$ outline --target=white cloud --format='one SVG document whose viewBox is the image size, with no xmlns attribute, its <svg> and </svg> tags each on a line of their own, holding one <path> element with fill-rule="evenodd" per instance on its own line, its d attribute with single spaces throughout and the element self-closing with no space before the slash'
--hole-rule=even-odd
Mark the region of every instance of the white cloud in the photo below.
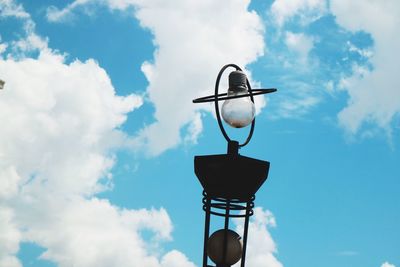
<svg viewBox="0 0 400 267">
<path fill-rule="evenodd" d="M 321 94 L 322 92 L 322 88 L 326 85 L 315 85 L 308 81 L 298 81 L 294 80 L 292 76 L 281 76 L 284 84 L 284 90 L 280 91 L 280 94 L 277 94 L 275 100 L 278 104 L 270 113 L 270 118 L 274 119 L 285 118 L 302 118 L 307 114 L 316 106 L 320 103 L 322 98 Z"/>
<path fill-rule="evenodd" d="M 210 105 L 195 105 L 190 101 L 197 97 L 208 95 L 213 93 L 215 78 L 220 68 L 226 63 L 236 63 L 242 67 L 254 61 L 264 52 L 263 31 L 263 26 L 259 17 L 254 11 L 248 11 L 249 0 L 223 2 L 219 1 L 171 1 L 109 0 L 101 4 L 107 4 L 110 9 L 132 11 L 143 27 L 150 29 L 154 36 L 153 42 L 157 48 L 152 61 L 144 62 L 142 69 L 150 83 L 147 90 L 149 100 L 155 107 L 155 122 L 143 128 L 133 142 L 137 149 L 142 149 L 150 155 L 157 155 L 168 149 L 179 145 L 182 141 L 189 140 L 195 141 L 200 131 L 199 114 L 202 110 L 211 111 Z M 77 1 L 65 8 L 66 12 L 70 12 L 82 5 Z M 191 124 L 190 131 L 181 133 L 181 128 Z M 266 103 L 260 98 L 257 104 L 259 109 Z M 59 10 L 59 15 L 65 10 Z"/>
<path fill-rule="evenodd" d="M 41 202 L 40 209 L 45 208 L 45 212 L 34 210 L 20 215 L 18 223 L 29 222 L 28 230 L 24 234 L 25 240 L 35 243 L 47 249 L 40 258 L 56 262 L 60 267 L 75 266 L 98 266 L 102 267 L 111 266 L 149 266 L 160 267 L 160 262 L 155 255 L 150 254 L 149 244 L 140 235 L 140 230 L 147 229 L 153 232 L 155 236 L 153 242 L 157 243 L 164 239 L 169 239 L 172 228 L 172 224 L 165 210 L 124 210 L 111 205 L 108 201 L 95 198 L 88 199 L 76 198 L 71 198 L 67 201 L 61 201 L 56 198 L 57 203 L 45 204 L 51 200 L 47 198 L 35 201 Z M 34 209 L 39 208 L 35 204 Z"/>
<path fill-rule="evenodd" d="M 15 0 L 0 0 L 0 17 L 8 17 L 25 18 L 29 18 L 30 16 L 23 8 L 21 4 L 17 4 L 13 1 Z"/>
<path fill-rule="evenodd" d="M 72 12 L 74 9 L 94 1 L 90 0 L 76 0 L 70 4 L 65 7 L 64 9 L 60 10 L 57 8 L 53 6 L 48 7 L 47 9 L 46 16 L 48 20 L 48 21 L 55 22 L 64 22 L 72 18 Z"/>
<path fill-rule="evenodd" d="M 318 97 L 310 95 L 311 96 L 307 96 L 299 97 L 299 96 L 286 99 L 282 100 L 278 109 L 276 112 L 277 113 L 279 117 L 288 118 L 296 117 L 300 117 L 309 112 L 312 107 L 313 107 L 321 101 Z"/>
<path fill-rule="evenodd" d="M 387 262 L 385 262 L 380 266 L 383 267 L 394 267 L 396 266 Z"/>
<path fill-rule="evenodd" d="M 189 124 L 188 129 L 188 134 L 185 138 L 185 143 L 196 143 L 197 141 L 197 136 L 199 136 L 203 129 L 203 126 L 201 118 L 201 113 L 196 113 L 196 114 L 192 122 Z"/>
<path fill-rule="evenodd" d="M 276 223 L 275 218 L 271 212 L 267 210 L 264 210 L 260 207 L 255 207 L 254 210 L 254 214 L 249 224 L 249 231 L 246 256 L 246 266 L 251 267 L 283 267 L 282 263 L 274 256 L 277 252 L 277 247 L 270 234 L 268 228 L 275 227 Z M 242 234 L 243 230 L 242 220 L 238 220 L 236 231 Z M 236 267 L 240 266 L 239 263 L 234 266 Z"/>
<path fill-rule="evenodd" d="M 321 17 L 327 10 L 327 1 L 323 0 L 275 0 L 271 7 L 270 12 L 278 26 L 282 27 L 288 21 L 295 16 L 299 16 L 301 24 L 307 24 Z"/>
<path fill-rule="evenodd" d="M 13 222 L 14 213 L 13 210 L 3 205 L 0 205 L 0 267 L 20 267 L 22 266 L 19 261 L 15 256 L 19 249 L 19 243 L 21 239 L 21 235 L 16 227 Z"/>
<path fill-rule="evenodd" d="M 21 16 L 22 7 L 7 0 L 8 5 L 17 9 L 7 13 L 23 20 L 25 36 L 11 43 L 15 49 L 0 58 L 0 72 L 8 87 L 0 91 L 0 119 L 1 123 L 0 142 L 0 193 L 0 267 L 20 267 L 21 263 L 16 256 L 21 242 L 32 242 L 46 249 L 40 257 L 54 262 L 61 267 L 77 266 L 81 267 L 138 266 L 152 267 L 175 266 L 194 266 L 181 252 L 173 251 L 164 255 L 159 246 L 160 242 L 171 239 L 172 224 L 165 209 L 135 210 L 120 209 L 103 199 L 96 198 L 95 194 L 109 188 L 112 183 L 111 169 L 115 161 L 114 151 L 126 141 L 126 135 L 119 129 L 126 119 L 128 113 L 142 105 L 142 98 L 135 95 L 121 97 L 117 95 L 106 72 L 93 60 L 77 61 L 67 64 L 64 57 L 48 47 L 47 40 L 35 34 L 35 25 L 29 16 Z M 143 229 L 150 230 L 153 234 L 149 241 L 140 236 Z M 40 54 L 34 58 L 28 58 L 30 50 Z"/>
<path fill-rule="evenodd" d="M 150 101 L 155 105 L 156 110 L 154 115 L 157 122 L 144 128 L 139 137 L 146 151 L 153 155 L 157 155 L 167 149 L 176 146 L 181 142 L 180 130 L 185 124 L 200 125 L 199 123 L 193 124 L 199 116 L 198 111 L 204 109 L 210 110 L 208 105 L 195 105 L 191 103 L 192 99 L 212 93 L 216 75 L 220 67 L 227 63 L 234 62 L 243 66 L 253 61 L 263 53 L 264 46 L 262 32 L 262 24 L 256 13 L 247 11 L 248 1 L 232 1 L 228 4 L 215 1 L 178 1 L 165 3 L 161 6 L 158 1 L 148 1 L 144 4 L 138 2 L 136 16 L 144 27 L 151 29 L 154 35 L 154 42 L 158 48 L 154 55 L 154 63 L 145 63 L 143 70 L 149 82 L 148 93 Z M 199 130 L 186 133 L 191 140 L 196 140 Z"/>
<path fill-rule="evenodd" d="M 359 55 L 363 57 L 368 58 L 372 57 L 373 53 L 370 49 L 361 49 L 359 48 L 349 41 L 348 40 L 347 44 L 349 48 L 349 51 L 358 53 Z"/>
<path fill-rule="evenodd" d="M 16 257 L 21 242 L 32 242 L 44 248 L 41 258 L 53 261 L 60 267 L 76 266 L 81 267 L 137 266 L 152 267 L 195 267 L 181 252 L 173 250 L 164 254 L 158 247 L 161 241 L 171 239 L 172 223 L 164 208 L 147 210 L 130 210 L 118 208 L 106 200 L 97 198 L 95 194 L 109 188 L 112 177 L 110 171 L 115 161 L 113 150 L 121 145 L 126 139 L 125 134 L 118 129 L 124 122 L 128 113 L 142 104 L 142 98 L 134 95 L 123 97 L 117 96 L 106 72 L 93 60 L 82 62 L 78 60 L 67 64 L 64 57 L 49 48 L 47 40 L 35 34 L 33 21 L 28 17 L 25 24 L 26 37 L 11 44 L 18 50 L 4 58 L 0 58 L 0 71 L 7 82 L 7 89 L 0 92 L 0 120 L 3 128 L 0 134 L 0 182 L 7 187 L 0 190 L 1 203 L 0 212 L 0 267 L 18 267 L 22 265 Z M 149 98 L 156 106 L 156 123 L 145 128 L 140 137 L 147 142 L 147 150 L 152 154 L 158 154 L 183 140 L 194 141 L 201 130 L 201 117 L 199 110 L 208 108 L 193 106 L 190 99 L 212 92 L 215 75 L 221 65 L 232 60 L 243 66 L 257 58 L 263 52 L 262 27 L 258 17 L 254 12 L 247 11 L 248 1 L 238 1 L 219 9 L 220 2 L 194 2 L 189 5 L 182 4 L 182 11 L 168 2 L 163 6 L 155 2 L 135 3 L 137 15 L 143 26 L 151 29 L 155 35 L 155 42 L 158 46 L 154 62 L 142 65 L 150 84 L 148 90 Z M 282 266 L 274 257 L 276 247 L 266 227 L 276 224 L 271 214 L 258 208 L 249 229 L 254 234 L 249 239 L 249 266 L 260 266 L 267 262 L 274 266 Z M 129 7 L 126 1 L 114 1 L 109 3 L 111 8 Z M 152 240 L 145 240 L 140 234 L 144 228 L 153 232 Z M 190 124 L 186 137 L 179 137 L 179 129 Z M 40 52 L 37 58 L 26 57 L 30 51 Z M 176 107 L 177 98 L 182 98 L 180 108 Z M 210 61 L 216 64 L 210 69 Z M 170 67 L 183 66 L 176 69 Z"/>
<path fill-rule="evenodd" d="M 161 263 L 161 267 L 195 267 L 195 265 L 193 263 L 189 262 L 185 255 L 180 252 L 176 250 L 172 250 L 172 251 L 166 254 L 162 259 Z"/>
<path fill-rule="evenodd" d="M 369 33 L 374 41 L 373 55 L 369 58 L 374 68 L 370 71 L 355 72 L 352 76 L 345 78 L 342 82 L 349 95 L 349 100 L 346 108 L 341 111 L 338 116 L 340 124 L 351 134 L 356 134 L 360 129 L 364 123 L 374 123 L 379 127 L 385 129 L 390 136 L 392 120 L 400 113 L 400 82 L 398 78 L 398 64 L 400 57 L 398 50 L 400 46 L 400 37 L 398 27 L 400 20 L 399 12 L 400 8 L 400 2 L 396 1 L 344 1 L 336 0 L 331 2 L 331 8 L 333 13 L 336 17 L 337 22 L 343 27 L 352 31 L 363 31 Z"/>
<path fill-rule="evenodd" d="M 0 55 L 4 53 L 7 48 L 8 45 L 3 43 L 0 43 Z M 1 38 L 0 40 L 1 42 Z"/>
<path fill-rule="evenodd" d="M 400 115 L 400 82 L 397 78 L 397 63 L 400 59 L 397 51 L 400 46 L 400 38 L 398 27 L 400 18 L 399 13 L 400 3 L 394 0 L 388 1 L 354 1 L 334 0 L 329 3 L 330 13 L 335 16 L 338 24 L 345 29 L 355 32 L 361 31 L 370 34 L 373 40 L 373 49 L 359 48 L 349 41 L 347 44 L 349 52 L 356 53 L 370 63 L 371 69 L 353 63 L 353 74 L 342 78 L 337 84 L 337 89 L 347 90 L 349 97 L 347 105 L 338 115 L 339 124 L 351 135 L 355 135 L 361 131 L 361 136 L 371 136 L 371 133 L 378 133 L 378 129 L 383 129 L 391 138 L 393 121 Z M 309 0 L 275 0 L 269 11 L 278 26 L 284 28 L 286 23 L 294 19 L 304 25 L 309 23 L 328 12 L 327 1 Z M 288 31 L 285 36 L 285 44 L 293 51 L 297 51 L 298 55 L 306 55 L 312 46 L 313 40 L 304 40 L 296 42 L 296 38 Z M 291 110 L 298 104 L 287 100 L 280 109 Z M 307 98 L 306 103 L 318 103 L 313 100 Z M 377 125 L 377 129 L 372 129 Z"/>
<path fill-rule="evenodd" d="M 64 64 L 62 56 L 42 52 L 38 59 L 25 59 L 16 61 L 12 59 L 0 60 L 0 70 L 7 83 L 7 90 L 2 91 L 2 95 L 0 99 L 1 120 L 4 128 L 0 134 L 2 140 L 0 147 L 2 162 L 6 171 L 10 173 L 16 172 L 24 178 L 21 183 L 27 182 L 28 174 L 38 174 L 31 184 L 38 183 L 38 188 L 47 187 L 56 192 L 63 191 L 78 193 L 94 193 L 101 190 L 96 182 L 97 176 L 103 176 L 112 165 L 114 159 L 106 156 L 106 151 L 121 142 L 124 137 L 116 128 L 126 120 L 126 113 L 141 105 L 141 100 L 139 96 L 117 97 L 107 75 L 92 59 L 85 62 L 76 61 L 68 65 Z M 80 153 L 86 149 L 88 154 Z M 73 175 L 77 179 L 70 179 Z M 5 175 L 10 178 L 14 175 Z"/>
<path fill-rule="evenodd" d="M 21 4 L 17 4 L 12 0 L 0 0 L 0 18 L 6 19 L 12 17 L 21 20 L 23 24 L 23 31 L 25 35 L 21 38 L 17 40 L 12 41 L 10 44 L 6 43 L 0 43 L 0 55 L 2 55 L 9 46 L 12 50 L 12 55 L 10 54 L 7 56 L 17 58 L 22 58 L 30 52 L 38 50 L 47 50 L 47 40 L 44 39 L 36 34 L 34 30 L 35 25 L 30 16 L 23 8 Z"/>
<path fill-rule="evenodd" d="M 309 53 L 312 49 L 314 46 L 314 42 L 313 38 L 303 33 L 295 33 L 288 31 L 287 30 L 285 37 L 285 42 L 288 48 L 293 51 L 296 52 L 299 58 L 299 62 L 304 65 L 305 65 L 309 62 L 308 57 Z"/>
<path fill-rule="evenodd" d="M 267 11 L 268 17 L 272 19 L 267 22 L 273 30 L 275 40 L 271 44 L 272 49 L 275 49 L 275 53 L 271 54 L 271 61 L 275 65 L 281 65 L 284 71 L 278 78 L 281 84 L 281 89 L 278 94 L 274 96 L 274 101 L 276 105 L 270 112 L 270 118 L 300 118 L 306 115 L 316 106 L 321 102 L 324 93 L 320 90 L 324 85 L 320 86 L 315 74 L 320 72 L 320 63 L 317 57 L 311 56 L 311 52 L 318 41 L 318 37 L 302 31 L 311 23 L 327 13 L 327 1 L 323 0 L 275 0 Z M 281 49 L 281 44 L 287 48 Z M 275 48 L 279 44 L 279 49 Z M 293 29 L 292 25 L 296 25 Z"/>
</svg>

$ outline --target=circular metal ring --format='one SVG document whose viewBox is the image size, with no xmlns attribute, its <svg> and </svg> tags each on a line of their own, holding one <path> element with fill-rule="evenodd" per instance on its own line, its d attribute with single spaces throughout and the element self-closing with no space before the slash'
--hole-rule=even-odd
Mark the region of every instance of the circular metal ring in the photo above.
<svg viewBox="0 0 400 267">
<path fill-rule="evenodd" d="M 224 100 L 245 97 L 249 97 L 254 104 L 254 97 L 252 96 L 270 93 L 277 91 L 278 90 L 274 88 L 262 89 L 252 89 L 248 79 L 246 78 L 246 82 L 248 89 L 248 93 L 243 95 L 233 96 L 227 96 L 227 93 L 219 94 L 218 89 L 219 91 L 219 85 L 221 77 L 224 71 L 229 67 L 233 67 L 238 71 L 243 71 L 240 67 L 235 64 L 228 64 L 223 66 L 219 73 L 217 77 L 215 87 L 215 91 L 214 95 L 203 97 L 198 98 L 193 100 L 192 103 L 196 103 L 215 102 L 215 111 L 219 127 L 224 137 L 228 143 L 232 142 L 232 141 L 225 130 L 221 119 L 219 105 L 218 101 Z M 241 144 L 238 144 L 239 148 L 244 146 L 248 144 L 253 134 L 255 125 L 255 116 L 251 123 L 251 127 L 248 135 L 245 142 Z"/>
<path fill-rule="evenodd" d="M 214 97 L 215 110 L 219 127 L 224 137 L 228 143 L 229 143 L 233 141 L 231 140 L 226 132 L 221 119 L 219 108 L 219 101 L 215 100 L 216 97 Z M 217 78 L 215 86 L 215 92 L 214 96 L 219 96 L 218 95 L 218 94 L 220 79 L 223 73 L 228 67 L 232 67 L 236 69 L 237 70 L 242 71 L 242 69 L 238 66 L 234 64 L 227 64 L 221 69 L 217 77 Z M 255 116 L 252 121 L 250 130 L 247 138 L 245 142 L 241 144 L 239 144 L 239 147 L 242 147 L 248 144 L 253 134 L 255 125 Z M 250 84 L 246 76 L 246 81 L 251 100 L 254 104 L 254 100 Z"/>
<path fill-rule="evenodd" d="M 192 102 L 195 103 L 204 103 L 209 102 L 220 101 L 230 99 L 245 97 L 249 97 L 251 94 L 251 93 L 239 95 L 231 96 L 227 96 L 227 93 L 221 93 L 223 94 L 218 94 L 216 98 L 215 95 L 205 96 L 207 97 L 201 97 L 193 100 Z M 253 96 L 270 93 L 276 92 L 278 90 L 275 88 L 270 88 L 266 89 L 252 89 L 252 94 Z"/>
<path fill-rule="evenodd" d="M 222 202 L 226 202 L 227 200 L 226 198 L 218 197 L 212 197 L 210 198 L 214 201 Z M 244 203 L 248 201 L 246 199 L 246 201 L 238 199 L 229 199 L 229 202 L 232 203 Z M 254 201 L 255 200 L 255 196 L 253 196 L 255 195 L 251 196 L 250 201 Z M 204 190 L 203 192 L 203 196 L 207 197 L 207 194 Z"/>
<path fill-rule="evenodd" d="M 203 191 L 203 197 L 202 202 L 204 211 L 209 211 L 211 214 L 224 217 L 227 216 L 230 218 L 242 218 L 247 216 L 246 213 L 241 212 L 247 211 L 249 216 L 252 216 L 254 213 L 253 209 L 255 205 L 254 206 L 255 194 L 249 200 L 245 201 L 237 199 L 228 199 L 216 197 L 208 197 L 206 191 Z M 233 211 L 227 214 L 226 215 L 227 209 Z"/>
</svg>

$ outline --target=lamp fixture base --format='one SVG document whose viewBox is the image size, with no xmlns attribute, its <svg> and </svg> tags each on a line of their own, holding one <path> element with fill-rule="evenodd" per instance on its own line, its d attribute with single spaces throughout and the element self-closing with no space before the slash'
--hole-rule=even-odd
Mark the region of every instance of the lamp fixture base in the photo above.
<svg viewBox="0 0 400 267">
<path fill-rule="evenodd" d="M 247 201 L 252 198 L 268 177 L 270 163 L 268 161 L 264 161 L 247 157 L 237 154 L 237 150 L 235 150 L 235 144 L 228 145 L 228 149 L 231 153 L 219 155 L 213 155 L 195 156 L 194 161 L 195 173 L 207 194 L 211 197 L 230 199 L 235 199 Z"/>
</svg>

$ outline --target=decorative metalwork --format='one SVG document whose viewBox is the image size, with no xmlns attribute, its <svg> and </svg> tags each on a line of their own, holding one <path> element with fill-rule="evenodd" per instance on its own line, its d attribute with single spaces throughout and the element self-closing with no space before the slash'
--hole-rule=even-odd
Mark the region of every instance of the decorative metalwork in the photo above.
<svg viewBox="0 0 400 267">
<path fill-rule="evenodd" d="M 229 218 L 244 218 L 245 222 L 244 221 L 243 239 L 243 244 L 240 267 L 244 267 L 245 265 L 246 249 L 247 245 L 248 231 L 249 219 L 253 214 L 254 202 L 255 198 L 254 194 L 248 201 L 237 199 L 228 199 L 216 197 L 212 197 L 208 196 L 206 191 L 203 191 L 203 209 L 205 212 L 205 225 L 204 242 L 203 263 L 203 267 L 215 267 L 207 264 L 208 253 L 207 252 L 207 242 L 210 236 L 210 223 L 211 215 L 219 216 L 225 218 L 225 221 L 223 230 L 228 233 L 229 229 Z M 224 241 L 223 255 L 226 256 L 227 247 L 227 243 Z M 222 210 L 223 212 L 219 211 Z M 225 238 L 226 241 L 226 235 Z"/>
<path fill-rule="evenodd" d="M 203 191 L 203 196 L 204 196 L 202 201 L 203 205 L 203 210 L 205 211 L 209 210 L 211 214 L 224 217 L 227 216 L 231 218 L 241 218 L 246 216 L 246 213 L 243 211 L 247 211 L 248 207 L 250 208 L 249 213 L 248 211 L 249 216 L 253 216 L 254 210 L 253 212 L 255 196 L 253 195 L 248 202 L 246 201 L 238 199 L 228 199 L 224 198 L 214 197 L 207 196 L 206 191 Z M 223 210 L 223 213 L 218 210 Z M 234 215 L 231 211 L 235 212 Z"/>
<path fill-rule="evenodd" d="M 228 64 L 223 67 L 218 74 L 216 81 L 215 88 L 215 94 L 213 95 L 198 98 L 193 100 L 193 103 L 197 103 L 214 102 L 215 104 L 215 111 L 219 127 L 224 137 L 228 143 L 232 141 L 225 130 L 221 118 L 220 114 L 220 110 L 218 102 L 224 100 L 245 97 L 249 97 L 254 104 L 254 96 L 264 94 L 276 92 L 277 90 L 276 88 L 260 89 L 252 89 L 250 83 L 246 77 L 246 82 L 248 90 L 248 94 L 238 95 L 234 96 L 230 96 L 226 93 L 219 94 L 219 86 L 221 77 L 223 73 L 227 68 L 232 67 L 238 70 L 243 71 L 240 67 L 235 64 Z M 243 147 L 248 144 L 252 137 L 254 131 L 255 123 L 255 117 L 252 122 L 250 130 L 245 142 L 239 145 L 239 147 Z"/>
<path fill-rule="evenodd" d="M 227 64 L 220 71 L 217 77 L 214 95 L 194 99 L 192 103 L 214 102 L 218 124 L 221 131 L 228 144 L 227 154 L 195 156 L 194 161 L 195 173 L 204 190 L 202 202 L 205 213 L 205 219 L 203 267 L 227 267 L 231 266 L 240 260 L 240 266 L 245 267 L 245 260 L 249 223 L 249 219 L 253 214 L 255 194 L 267 179 L 270 165 L 268 161 L 264 161 L 243 156 L 238 153 L 239 148 L 248 144 L 252 137 L 255 125 L 255 118 L 250 117 L 242 127 L 251 124 L 248 136 L 242 144 L 230 139 L 223 125 L 220 114 L 219 101 L 245 97 L 249 97 L 254 104 L 253 96 L 275 92 L 276 88 L 262 89 L 252 89 L 247 78 L 240 68 L 234 64 Z M 240 90 L 247 93 L 236 95 L 228 95 L 228 93 L 219 94 L 219 85 L 222 74 L 229 66 L 236 69 L 229 77 L 230 90 Z M 240 235 L 228 228 L 231 219 L 244 219 L 242 245 L 239 240 Z M 210 237 L 210 224 L 212 215 L 224 218 L 224 227 L 216 231 Z M 210 258 L 217 266 L 207 264 Z"/>
</svg>

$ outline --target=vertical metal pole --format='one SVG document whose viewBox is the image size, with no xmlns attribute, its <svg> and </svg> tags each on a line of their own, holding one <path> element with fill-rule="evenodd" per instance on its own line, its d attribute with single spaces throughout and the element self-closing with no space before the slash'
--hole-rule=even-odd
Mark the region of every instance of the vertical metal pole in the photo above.
<svg viewBox="0 0 400 267">
<path fill-rule="evenodd" d="M 229 227 L 229 221 L 230 205 L 230 201 L 229 198 L 226 202 L 225 219 L 224 231 L 223 248 L 223 256 L 222 261 L 225 265 L 226 260 L 227 248 L 227 235 Z"/>
<path fill-rule="evenodd" d="M 207 248 L 207 242 L 209 237 L 210 219 L 210 210 L 211 200 L 207 195 L 206 197 L 206 201 L 205 220 L 205 225 L 204 240 L 203 259 L 203 267 L 207 267 L 208 266 L 207 261 L 208 261 Z"/>
<path fill-rule="evenodd" d="M 244 229 L 243 240 L 243 247 L 241 263 L 241 267 L 245 267 L 246 250 L 247 244 L 248 233 L 249 221 L 251 206 L 251 201 L 248 201 L 246 205 L 246 212 Z"/>
</svg>

